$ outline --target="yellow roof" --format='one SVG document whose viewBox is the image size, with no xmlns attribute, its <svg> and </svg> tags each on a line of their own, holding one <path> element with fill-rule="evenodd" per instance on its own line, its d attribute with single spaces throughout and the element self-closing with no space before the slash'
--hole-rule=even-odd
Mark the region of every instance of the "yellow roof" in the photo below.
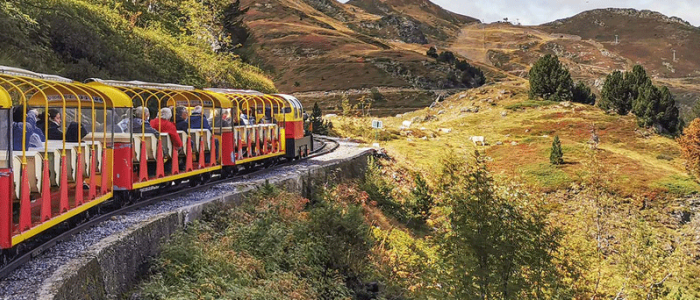
<svg viewBox="0 0 700 300">
<path fill-rule="evenodd" d="M 12 107 L 12 103 L 11 98 L 9 94 L 4 88 L 0 87 L 0 108 L 10 108 Z"/>
<path fill-rule="evenodd" d="M 94 81 L 87 84 L 88 86 L 95 89 L 104 94 L 112 101 L 114 107 L 119 108 L 127 108 L 133 107 L 133 103 L 130 97 L 126 94 L 115 87 L 109 86 L 99 82 Z"/>
<path fill-rule="evenodd" d="M 28 105 L 32 106 L 43 107 L 48 102 L 49 106 L 62 106 L 65 101 L 65 107 L 78 107 L 78 105 L 84 108 L 91 108 L 94 102 L 95 108 L 104 108 L 102 107 L 112 108 L 112 99 L 94 88 L 78 83 L 60 86 L 54 86 L 46 88 L 34 94 L 29 100 Z"/>
<path fill-rule="evenodd" d="M 229 99 L 223 94 L 216 92 L 206 90 L 208 91 L 203 91 L 207 94 L 216 99 L 217 99 L 220 104 L 220 108 L 227 109 L 232 107 L 232 104 L 230 99 Z"/>
</svg>

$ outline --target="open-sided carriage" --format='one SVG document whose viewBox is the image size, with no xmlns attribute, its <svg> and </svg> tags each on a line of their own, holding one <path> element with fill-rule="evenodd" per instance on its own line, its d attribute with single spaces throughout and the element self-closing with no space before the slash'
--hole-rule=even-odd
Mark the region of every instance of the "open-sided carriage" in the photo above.
<svg viewBox="0 0 700 300">
<path fill-rule="evenodd" d="M 110 96 L 87 85 L 60 77 L 40 74 L 14 68 L 0 67 L 0 158 L 0 248 L 7 249 L 103 202 L 112 197 L 112 179 L 111 174 L 112 144 L 110 116 L 116 104 Z M 38 141 L 40 133 L 48 133 L 50 125 L 48 110 L 60 111 L 62 123 L 53 125 L 61 134 L 50 137 L 44 134 L 43 141 Z"/>
</svg>

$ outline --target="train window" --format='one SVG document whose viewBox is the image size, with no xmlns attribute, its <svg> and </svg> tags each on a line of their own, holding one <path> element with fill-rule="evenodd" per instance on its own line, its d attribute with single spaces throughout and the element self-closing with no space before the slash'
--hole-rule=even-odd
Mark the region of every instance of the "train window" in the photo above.
<svg viewBox="0 0 700 300">
<path fill-rule="evenodd" d="M 9 152 L 10 138 L 10 120 L 9 109 L 0 109 L 0 168 L 9 168 L 10 150 Z"/>
</svg>

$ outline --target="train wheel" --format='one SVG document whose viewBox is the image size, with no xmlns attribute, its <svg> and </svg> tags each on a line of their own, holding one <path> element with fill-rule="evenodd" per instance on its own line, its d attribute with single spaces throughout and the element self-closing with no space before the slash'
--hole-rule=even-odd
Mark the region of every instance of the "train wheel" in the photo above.
<svg viewBox="0 0 700 300">
<path fill-rule="evenodd" d="M 200 180 L 201 184 L 204 184 L 208 182 L 211 178 L 211 173 L 204 173 L 200 175 Z"/>
<path fill-rule="evenodd" d="M 199 180 L 200 180 L 199 176 L 193 176 L 189 178 L 189 185 L 190 187 L 194 187 L 198 185 L 199 185 Z"/>
</svg>

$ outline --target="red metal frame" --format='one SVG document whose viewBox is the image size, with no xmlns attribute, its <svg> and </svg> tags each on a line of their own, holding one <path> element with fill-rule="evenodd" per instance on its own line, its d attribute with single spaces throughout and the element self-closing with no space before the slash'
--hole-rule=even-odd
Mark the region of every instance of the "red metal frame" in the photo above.
<svg viewBox="0 0 700 300">
<path fill-rule="evenodd" d="M 127 190 L 133 190 L 133 155 L 132 144 L 128 143 L 115 143 L 114 147 L 113 170 L 113 184 L 116 189 Z"/>
<path fill-rule="evenodd" d="M 12 234 L 13 230 L 12 211 L 12 196 L 14 189 L 13 184 L 13 174 L 11 169 L 0 169 L 0 248 L 7 249 L 12 247 Z"/>
</svg>

